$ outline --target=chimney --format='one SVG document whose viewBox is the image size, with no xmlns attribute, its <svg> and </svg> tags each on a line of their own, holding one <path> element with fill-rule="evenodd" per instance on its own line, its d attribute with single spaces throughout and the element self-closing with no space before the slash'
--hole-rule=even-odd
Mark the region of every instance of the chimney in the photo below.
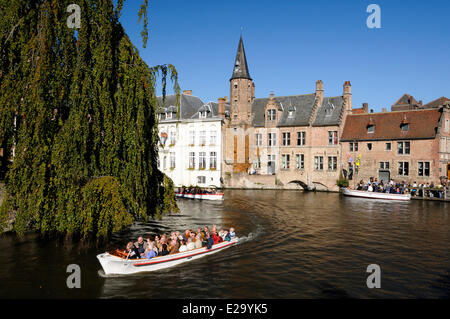
<svg viewBox="0 0 450 319">
<path fill-rule="evenodd" d="M 351 86 L 350 81 L 346 81 L 344 84 L 344 94 L 343 94 L 345 102 L 346 102 L 346 109 L 351 111 L 352 107 L 352 101 Z"/>
<path fill-rule="evenodd" d="M 362 104 L 363 106 L 363 113 L 368 113 L 368 103 L 364 103 Z"/>
<path fill-rule="evenodd" d="M 185 95 L 193 96 L 192 95 L 192 90 L 184 90 L 183 93 Z"/>
<path fill-rule="evenodd" d="M 324 89 L 323 82 L 321 80 L 317 80 L 319 81 L 316 81 L 316 96 L 320 98 L 321 99 L 323 99 L 324 95 Z"/>
<path fill-rule="evenodd" d="M 225 119 L 225 113 L 226 107 L 225 109 L 226 98 L 218 98 L 218 115 L 223 119 Z"/>
</svg>

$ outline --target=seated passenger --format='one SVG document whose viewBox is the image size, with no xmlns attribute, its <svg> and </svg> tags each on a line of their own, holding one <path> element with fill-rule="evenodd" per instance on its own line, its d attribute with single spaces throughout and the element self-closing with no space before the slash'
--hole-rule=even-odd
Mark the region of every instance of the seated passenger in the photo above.
<svg viewBox="0 0 450 319">
<path fill-rule="evenodd" d="M 168 248 L 166 243 L 166 239 L 165 235 L 164 238 L 162 235 L 161 239 L 160 250 L 159 248 L 158 256 L 164 256 L 169 254 Z"/>
<path fill-rule="evenodd" d="M 213 240 L 214 244 L 217 244 L 223 241 L 223 239 L 219 236 L 217 232 L 213 232 L 212 235 Z"/>
<path fill-rule="evenodd" d="M 235 230 L 232 226 L 229 231 L 229 233 L 230 239 L 234 239 L 236 237 Z"/>
<path fill-rule="evenodd" d="M 151 241 L 148 245 L 146 250 L 144 254 L 144 258 L 149 259 L 150 259 L 156 256 L 157 255 L 154 249 L 153 243 Z"/>
<path fill-rule="evenodd" d="M 188 248 L 186 244 L 186 242 L 183 238 L 183 240 L 181 240 L 181 244 L 179 248 L 179 252 L 184 252 L 188 250 Z"/>
<path fill-rule="evenodd" d="M 202 246 L 202 238 L 200 233 L 196 235 L 194 243 L 195 244 L 195 248 L 201 248 Z"/>
<path fill-rule="evenodd" d="M 206 245 L 207 249 L 211 249 L 214 244 L 214 240 L 212 236 L 212 234 L 208 233 L 206 235 Z"/>
<path fill-rule="evenodd" d="M 190 238 L 190 235 L 191 233 L 189 229 L 186 229 L 182 237 L 184 238 L 181 238 L 187 242 L 188 238 Z"/>
<path fill-rule="evenodd" d="M 138 239 L 138 241 L 134 243 L 134 244 L 138 250 L 139 254 L 139 257 L 142 257 L 144 254 L 147 247 L 147 242 L 144 241 L 142 236 L 141 235 Z"/>
<path fill-rule="evenodd" d="M 179 245 L 177 240 L 172 240 L 171 242 L 169 255 L 175 254 L 179 252 Z"/>
<path fill-rule="evenodd" d="M 224 241 L 229 241 L 231 240 L 229 232 L 226 230 L 224 230 L 224 235 L 223 237 Z"/>
<path fill-rule="evenodd" d="M 139 252 L 137 248 L 133 243 L 134 242 L 128 242 L 125 252 L 127 253 L 127 259 L 137 259 L 141 256 L 139 256 Z"/>
<path fill-rule="evenodd" d="M 192 238 L 189 238 L 187 242 L 187 250 L 192 250 L 196 248 L 195 245 L 194 240 L 193 242 Z"/>
</svg>

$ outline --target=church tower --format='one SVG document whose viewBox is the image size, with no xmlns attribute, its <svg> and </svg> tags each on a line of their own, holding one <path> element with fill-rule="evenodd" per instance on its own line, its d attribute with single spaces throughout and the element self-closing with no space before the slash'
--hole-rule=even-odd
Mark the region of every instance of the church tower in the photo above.
<svg viewBox="0 0 450 319">
<path fill-rule="evenodd" d="M 232 76 L 230 80 L 230 118 L 232 124 L 251 124 L 252 120 L 252 112 L 251 107 L 255 94 L 255 87 L 249 72 L 243 42 L 241 35 L 239 42 Z"/>
</svg>

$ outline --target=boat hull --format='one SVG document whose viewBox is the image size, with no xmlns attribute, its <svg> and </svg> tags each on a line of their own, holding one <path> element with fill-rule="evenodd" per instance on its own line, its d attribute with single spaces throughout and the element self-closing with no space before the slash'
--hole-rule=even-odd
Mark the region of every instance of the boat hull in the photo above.
<svg viewBox="0 0 450 319">
<path fill-rule="evenodd" d="M 193 199 L 206 200 L 223 200 L 224 193 L 210 194 L 198 194 L 186 193 L 182 194 L 178 193 L 175 193 L 176 197 L 183 198 Z"/>
<path fill-rule="evenodd" d="M 235 238 L 230 241 L 226 241 L 213 245 L 211 249 L 204 247 L 180 253 L 147 259 L 136 259 L 128 260 L 106 253 L 96 255 L 106 275 L 114 274 L 118 274 L 122 275 L 159 270 L 175 266 L 185 262 L 191 261 L 215 253 L 232 246 L 238 242 L 238 238 Z"/>
<path fill-rule="evenodd" d="M 412 198 L 410 194 L 395 194 L 385 193 L 373 192 L 363 191 L 353 190 L 345 188 L 342 188 L 342 191 L 345 196 L 359 197 L 362 198 L 388 200 L 393 200 L 408 201 Z"/>
</svg>

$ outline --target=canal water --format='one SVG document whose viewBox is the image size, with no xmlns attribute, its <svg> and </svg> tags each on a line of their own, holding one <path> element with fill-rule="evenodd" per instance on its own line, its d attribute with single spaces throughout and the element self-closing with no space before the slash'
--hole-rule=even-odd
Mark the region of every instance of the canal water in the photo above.
<svg viewBox="0 0 450 319">
<path fill-rule="evenodd" d="M 226 227 L 234 226 L 238 235 L 243 239 L 240 244 L 215 254 L 165 270 L 125 276 L 105 276 L 95 256 L 109 247 L 82 247 L 57 241 L 42 241 L 35 235 L 27 235 L 23 240 L 11 235 L 0 236 L 0 298 L 303 298 L 450 298 L 450 203 L 429 201 L 389 202 L 344 197 L 335 193 L 305 193 L 296 191 L 248 190 L 226 190 L 224 203 L 178 199 L 180 213 L 146 224 L 135 224 L 129 230 L 113 236 L 107 246 L 120 246 L 140 235 L 150 235 L 214 224 Z M 81 289 L 69 289 L 66 284 L 67 268 L 71 264 L 78 264 L 81 270 Z M 366 282 L 369 275 L 366 271 L 369 264 L 378 264 L 381 270 L 381 289 L 368 289 Z"/>
</svg>

